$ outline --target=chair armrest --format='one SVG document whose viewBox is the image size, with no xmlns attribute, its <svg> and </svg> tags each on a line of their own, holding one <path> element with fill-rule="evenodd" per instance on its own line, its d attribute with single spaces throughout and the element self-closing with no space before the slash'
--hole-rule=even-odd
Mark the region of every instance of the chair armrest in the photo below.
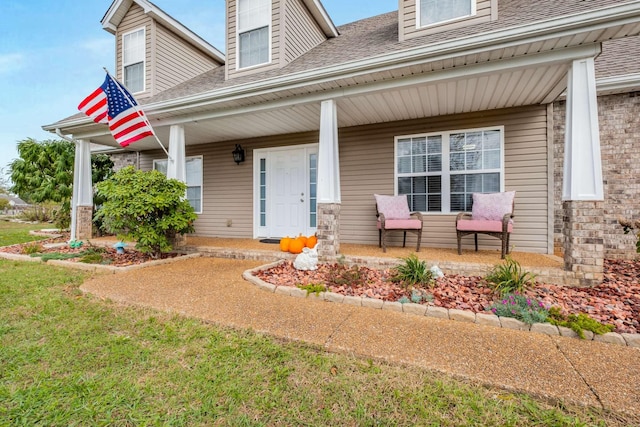
<svg viewBox="0 0 640 427">
<path fill-rule="evenodd" d="M 503 232 L 506 232 L 508 229 L 509 222 L 510 222 L 514 215 L 512 214 L 514 213 L 508 213 L 504 215 L 502 221 L 502 228 Z"/>
<path fill-rule="evenodd" d="M 456 224 L 461 220 L 468 220 L 472 219 L 472 217 L 471 213 L 461 212 L 457 214 L 456 219 Z"/>
<path fill-rule="evenodd" d="M 379 212 L 377 214 L 378 222 L 379 220 L 383 227 L 384 228 L 385 221 L 385 217 L 383 213 Z"/>
<path fill-rule="evenodd" d="M 411 217 L 415 217 L 415 218 L 420 220 L 422 223 L 423 219 L 423 216 L 421 212 L 417 211 L 415 212 L 411 212 L 410 215 Z"/>
</svg>

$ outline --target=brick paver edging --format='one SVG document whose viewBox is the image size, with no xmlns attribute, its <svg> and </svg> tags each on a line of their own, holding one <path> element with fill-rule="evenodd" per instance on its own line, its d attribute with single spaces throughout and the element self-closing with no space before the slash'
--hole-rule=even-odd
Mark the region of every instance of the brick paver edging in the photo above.
<svg viewBox="0 0 640 427">
<path fill-rule="evenodd" d="M 569 328 L 557 326 L 547 323 L 537 323 L 530 325 L 513 318 L 501 317 L 487 313 L 477 313 L 469 311 L 410 303 L 391 302 L 373 298 L 349 296 L 331 292 L 309 293 L 305 290 L 295 287 L 279 286 L 268 283 L 255 276 L 256 272 L 269 269 L 283 263 L 281 260 L 253 269 L 247 270 L 242 274 L 244 279 L 266 291 L 289 296 L 319 300 L 392 311 L 401 312 L 413 315 L 425 316 L 518 330 L 534 332 L 550 335 L 579 338 L 578 334 Z M 640 334 L 633 334 L 609 332 L 603 335 L 597 335 L 589 331 L 584 331 L 586 341 L 587 340 L 640 348 Z"/>
</svg>

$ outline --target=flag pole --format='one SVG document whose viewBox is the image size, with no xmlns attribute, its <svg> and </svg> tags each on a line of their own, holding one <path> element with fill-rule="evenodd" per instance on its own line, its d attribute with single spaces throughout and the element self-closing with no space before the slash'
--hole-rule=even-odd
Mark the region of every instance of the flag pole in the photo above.
<svg viewBox="0 0 640 427">
<path fill-rule="evenodd" d="M 174 161 L 169 154 L 167 150 L 157 136 L 147 117 L 137 107 L 127 95 L 127 93 L 123 91 L 121 86 L 119 82 L 111 75 L 106 67 L 103 67 L 104 70 L 112 81 L 113 81 L 120 91 L 122 95 L 126 98 L 130 105 L 143 120 L 147 124 L 153 135 L 156 140 L 163 150 L 167 156 L 168 160 L 173 162 Z"/>
</svg>

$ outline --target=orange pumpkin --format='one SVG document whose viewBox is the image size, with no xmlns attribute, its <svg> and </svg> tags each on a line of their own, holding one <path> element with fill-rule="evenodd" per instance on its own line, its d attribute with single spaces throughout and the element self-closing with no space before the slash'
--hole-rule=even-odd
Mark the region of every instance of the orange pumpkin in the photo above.
<svg viewBox="0 0 640 427">
<path fill-rule="evenodd" d="M 316 246 L 317 242 L 317 237 L 316 235 L 312 235 L 307 238 L 306 247 L 312 249 Z"/>
<path fill-rule="evenodd" d="M 293 254 L 297 254 L 301 253 L 305 245 L 301 239 L 297 238 L 292 240 L 291 241 L 289 247 L 289 252 Z"/>
<path fill-rule="evenodd" d="M 280 250 L 284 252 L 288 252 L 289 250 L 290 244 L 292 240 L 292 239 L 287 236 L 281 239 L 279 244 L 280 248 Z"/>
<path fill-rule="evenodd" d="M 303 234 L 299 234 L 299 236 L 295 239 L 300 239 L 302 241 L 303 245 L 303 247 L 305 247 L 307 242 L 307 237 L 302 235 Z"/>
</svg>

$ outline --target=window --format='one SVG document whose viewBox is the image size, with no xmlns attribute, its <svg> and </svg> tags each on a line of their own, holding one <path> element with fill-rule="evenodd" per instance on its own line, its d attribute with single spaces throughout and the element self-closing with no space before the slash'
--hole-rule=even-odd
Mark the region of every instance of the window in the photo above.
<svg viewBox="0 0 640 427">
<path fill-rule="evenodd" d="M 141 29 L 136 31 L 129 33 L 123 35 L 123 44 L 122 48 L 123 56 L 123 66 L 124 84 L 131 93 L 143 92 L 145 88 L 145 83 L 144 79 L 145 73 L 145 30 Z"/>
<path fill-rule="evenodd" d="M 475 0 L 420 0 L 418 4 L 419 12 L 418 14 L 420 21 L 417 26 L 421 27 L 452 20 L 476 14 L 475 13 Z"/>
<path fill-rule="evenodd" d="M 396 169 L 396 194 L 408 196 L 409 208 L 413 211 L 446 213 L 471 210 L 472 192 L 501 192 L 503 177 L 503 128 L 486 129 L 446 132 L 402 137 L 397 137 L 395 145 Z"/>
<path fill-rule="evenodd" d="M 202 182 L 203 169 L 202 164 L 203 160 L 201 156 L 196 157 L 190 157 L 186 158 L 186 184 L 187 186 L 186 197 L 196 213 L 202 213 L 202 191 L 203 187 Z M 167 160 L 153 160 L 153 168 L 159 171 L 165 175 L 167 174 Z"/>
<path fill-rule="evenodd" d="M 238 65 L 240 69 L 270 62 L 269 56 L 271 13 L 271 0 L 238 0 L 237 24 L 238 30 Z"/>
</svg>

